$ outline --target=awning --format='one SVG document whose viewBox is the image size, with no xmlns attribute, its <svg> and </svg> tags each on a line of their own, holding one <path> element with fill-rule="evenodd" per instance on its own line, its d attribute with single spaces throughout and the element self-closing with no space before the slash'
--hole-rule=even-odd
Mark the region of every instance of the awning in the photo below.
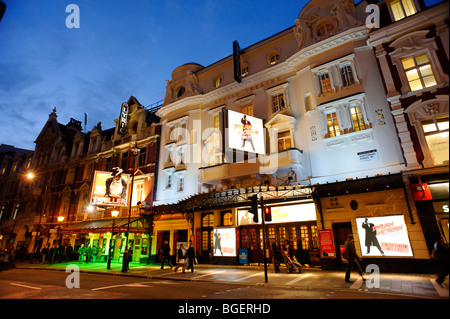
<svg viewBox="0 0 450 319">
<path fill-rule="evenodd" d="M 106 219 L 104 220 L 87 221 L 69 225 L 69 226 L 59 230 L 59 234 L 67 234 L 90 233 L 103 233 L 112 232 L 113 219 Z M 128 218 L 116 218 L 114 226 L 114 232 L 127 232 L 128 228 Z M 147 228 L 143 227 L 131 227 L 131 224 L 128 232 L 133 233 L 143 233 L 147 232 Z M 141 217 L 137 217 L 130 219 L 130 224 L 139 220 Z"/>
</svg>

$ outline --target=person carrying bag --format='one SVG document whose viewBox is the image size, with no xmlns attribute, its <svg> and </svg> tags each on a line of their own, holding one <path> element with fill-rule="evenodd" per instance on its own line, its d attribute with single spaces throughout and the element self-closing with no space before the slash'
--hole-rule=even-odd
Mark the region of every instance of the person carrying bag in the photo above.
<svg viewBox="0 0 450 319">
<path fill-rule="evenodd" d="M 174 270 L 175 274 L 180 266 L 181 268 L 182 266 L 182 273 L 185 273 L 186 263 L 186 259 L 187 251 L 184 247 L 184 244 L 181 244 L 179 249 L 178 250 L 178 256 L 177 265 Z"/>
</svg>

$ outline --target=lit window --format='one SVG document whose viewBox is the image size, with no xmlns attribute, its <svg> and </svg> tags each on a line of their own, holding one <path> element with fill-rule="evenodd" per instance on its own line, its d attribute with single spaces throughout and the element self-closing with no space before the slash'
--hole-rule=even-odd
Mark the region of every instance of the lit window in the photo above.
<svg viewBox="0 0 450 319">
<path fill-rule="evenodd" d="M 214 80 L 214 84 L 215 88 L 219 88 L 221 86 L 222 82 L 222 78 L 219 76 L 217 76 Z"/>
<path fill-rule="evenodd" d="M 287 150 L 291 148 L 291 136 L 290 131 L 286 131 L 284 132 L 279 132 L 278 135 L 278 152 L 281 152 Z"/>
<path fill-rule="evenodd" d="M 222 212 L 222 226 L 231 226 L 233 225 L 232 220 L 232 216 L 231 212 L 227 211 L 228 212 Z"/>
<path fill-rule="evenodd" d="M 327 121 L 328 131 L 329 137 L 333 137 L 341 135 L 340 132 L 338 120 L 336 112 L 332 112 L 334 113 L 327 114 Z"/>
<path fill-rule="evenodd" d="M 340 68 L 342 81 L 344 87 L 347 87 L 352 85 L 355 84 L 355 80 L 354 78 L 352 69 L 350 65 L 347 65 Z"/>
<path fill-rule="evenodd" d="M 241 69 L 241 76 L 244 77 L 248 75 L 249 71 L 248 65 L 246 64 L 242 64 Z"/>
<path fill-rule="evenodd" d="M 354 107 L 350 107 L 350 110 L 352 119 L 353 127 L 354 131 L 360 131 L 366 129 L 360 106 L 352 106 Z"/>
<path fill-rule="evenodd" d="M 202 227 L 213 227 L 214 225 L 214 214 L 210 213 L 206 213 L 208 214 L 204 214 L 202 218 Z"/>
<path fill-rule="evenodd" d="M 172 175 L 167 175 L 167 179 L 166 188 L 171 188 Z"/>
<path fill-rule="evenodd" d="M 241 109 L 241 113 L 251 116 L 253 116 L 253 106 L 251 103 L 250 105 L 242 106 Z"/>
<path fill-rule="evenodd" d="M 217 115 L 213 117 L 214 127 L 214 129 L 219 130 L 220 130 L 220 120 L 219 115 Z"/>
<path fill-rule="evenodd" d="M 440 118 L 424 121 L 423 120 L 422 125 L 426 141 L 428 145 L 434 165 L 440 165 L 449 163 L 449 117 Z"/>
<path fill-rule="evenodd" d="M 322 94 L 330 93 L 332 90 L 330 79 L 328 72 L 317 75 L 319 84 L 320 92 Z"/>
<path fill-rule="evenodd" d="M 415 14 L 417 11 L 414 5 L 413 0 L 396 0 L 390 3 L 392 12 L 394 16 L 395 21 L 401 20 L 402 19 L 408 16 Z"/>
<path fill-rule="evenodd" d="M 274 65 L 280 61 L 280 56 L 278 52 L 275 52 L 271 54 L 269 58 L 269 63 L 272 65 Z"/>
<path fill-rule="evenodd" d="M 433 86 L 437 84 L 431 66 L 430 61 L 425 53 L 402 59 L 402 63 L 411 91 L 416 91 L 428 87 Z"/>
<path fill-rule="evenodd" d="M 283 94 L 279 94 L 272 97 L 273 113 L 279 112 L 280 111 L 286 109 L 285 103 L 284 96 Z"/>
<path fill-rule="evenodd" d="M 178 187 L 178 191 L 183 191 L 184 189 L 184 177 L 181 177 L 179 180 Z"/>
<path fill-rule="evenodd" d="M 310 249 L 309 238 L 309 231 L 308 226 L 300 226 L 300 231 L 302 244 L 302 248 L 306 250 L 308 250 Z"/>
</svg>

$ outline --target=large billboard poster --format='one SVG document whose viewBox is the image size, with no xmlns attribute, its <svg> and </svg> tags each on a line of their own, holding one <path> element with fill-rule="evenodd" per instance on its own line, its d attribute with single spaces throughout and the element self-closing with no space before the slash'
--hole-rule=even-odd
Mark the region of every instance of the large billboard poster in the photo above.
<svg viewBox="0 0 450 319">
<path fill-rule="evenodd" d="M 219 228 L 214 230 L 214 248 L 213 252 L 214 256 L 233 257 L 237 256 L 236 251 L 236 228 Z"/>
<path fill-rule="evenodd" d="M 228 111 L 228 146 L 233 149 L 255 153 L 261 154 L 265 154 L 265 145 L 263 121 L 260 119 L 244 114 L 229 110 Z"/>
<path fill-rule="evenodd" d="M 358 232 L 361 248 L 362 256 L 413 256 L 408 234 L 403 214 L 397 216 L 370 217 L 364 218 L 356 218 Z"/>
<path fill-rule="evenodd" d="M 96 205 L 126 206 L 127 206 L 128 192 L 130 176 L 129 174 L 123 174 L 121 168 L 113 168 L 112 172 L 95 171 L 92 190 L 90 203 Z"/>
<path fill-rule="evenodd" d="M 305 203 L 301 204 L 291 205 L 275 206 L 271 206 L 272 221 L 266 222 L 267 224 L 274 223 L 286 223 L 291 222 L 312 221 L 316 221 L 316 212 L 314 203 Z M 253 215 L 249 209 L 238 210 L 238 222 L 241 226 L 245 225 L 249 225 L 256 224 L 253 220 Z M 262 209 L 258 208 L 258 216 L 259 214 L 258 223 L 260 224 L 262 223 L 261 210 Z"/>
</svg>

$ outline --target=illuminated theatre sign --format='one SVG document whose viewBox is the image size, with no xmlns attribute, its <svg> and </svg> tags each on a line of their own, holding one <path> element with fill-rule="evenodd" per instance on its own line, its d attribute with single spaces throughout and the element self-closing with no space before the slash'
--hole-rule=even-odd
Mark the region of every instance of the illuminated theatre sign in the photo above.
<svg viewBox="0 0 450 319">
<path fill-rule="evenodd" d="M 122 174 L 123 170 L 117 167 L 110 172 L 95 171 L 90 203 L 95 205 L 116 206 L 127 206 L 128 202 L 128 192 L 130 176 L 129 174 Z"/>
<path fill-rule="evenodd" d="M 228 111 L 228 147 L 237 150 L 261 154 L 265 154 L 265 145 L 263 121 L 260 119 L 244 114 L 229 110 Z"/>
<path fill-rule="evenodd" d="M 360 242 L 361 250 L 363 256 L 395 256 L 400 257 L 405 256 L 413 256 L 406 225 L 404 220 L 404 216 L 399 215 L 397 216 L 369 217 L 365 218 L 356 218 L 358 233 Z"/>
</svg>

